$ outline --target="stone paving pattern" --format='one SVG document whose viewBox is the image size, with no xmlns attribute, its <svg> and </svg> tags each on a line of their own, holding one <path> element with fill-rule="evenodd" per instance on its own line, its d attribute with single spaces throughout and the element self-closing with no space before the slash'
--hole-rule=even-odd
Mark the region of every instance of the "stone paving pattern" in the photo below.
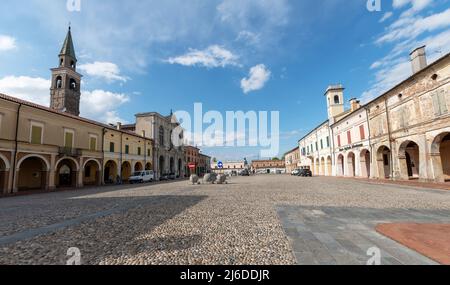
<svg viewBox="0 0 450 285">
<path fill-rule="evenodd" d="M 276 176 L 264 176 L 232 178 L 227 185 L 190 185 L 185 181 L 163 184 L 155 184 L 89 189 L 0 199 L 0 264 L 65 264 L 68 258 L 66 254 L 69 247 L 77 247 L 81 250 L 82 264 L 253 264 L 257 265 L 309 263 L 313 264 L 362 263 L 366 261 L 365 250 L 374 244 L 395 249 L 383 260 L 386 264 L 409 263 L 433 263 L 420 255 L 409 254 L 404 258 L 397 256 L 397 252 L 404 254 L 404 247 L 386 238 L 380 240 L 373 238 L 370 226 L 376 222 L 392 222 L 393 217 L 404 222 L 415 222 L 419 220 L 437 223 L 449 221 L 443 217 L 450 211 L 450 191 L 428 190 L 390 185 L 376 185 L 361 181 L 326 178 L 301 178 L 282 175 Z M 309 253 L 301 245 L 292 242 L 296 235 L 299 241 L 308 241 L 313 251 Z M 339 232 L 335 227 L 348 226 L 349 231 Z M 339 246 L 356 254 L 346 255 Z M 317 215 L 320 223 L 314 224 Z M 306 253 L 299 258 L 301 251 Z M 331 218 L 320 217 L 324 214 Z M 361 235 L 371 241 L 362 239 Z"/>
</svg>

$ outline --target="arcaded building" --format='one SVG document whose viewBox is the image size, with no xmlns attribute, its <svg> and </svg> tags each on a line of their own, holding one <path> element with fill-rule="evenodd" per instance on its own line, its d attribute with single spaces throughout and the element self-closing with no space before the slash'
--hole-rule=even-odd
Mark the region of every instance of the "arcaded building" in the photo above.
<svg viewBox="0 0 450 285">
<path fill-rule="evenodd" d="M 113 126 L 79 117 L 81 92 L 80 93 L 81 75 L 77 72 L 76 65 L 77 61 L 70 28 L 58 58 L 58 67 L 52 70 L 52 82 L 50 87 L 50 107 L 42 106 L 6 95 L 0 93 L 0 194 L 10 194 L 22 191 L 43 190 L 51 190 L 59 188 L 71 188 L 120 182 L 128 179 L 132 172 L 146 169 L 153 170 L 153 162 L 154 144 L 152 139 L 122 129 L 120 124 Z"/>
<path fill-rule="evenodd" d="M 450 53 L 428 65 L 424 46 L 411 52 L 411 59 L 413 75 L 373 101 L 367 104 L 366 108 L 368 113 L 371 137 L 372 161 L 372 177 L 380 178 L 407 179 L 417 179 L 423 181 L 445 182 L 450 178 L 450 115 L 449 111 L 450 101 Z"/>
<path fill-rule="evenodd" d="M 350 109 L 345 112 L 343 102 L 343 86 L 330 86 L 325 93 L 327 100 L 328 120 L 319 126 L 299 141 L 301 167 L 310 168 L 315 175 L 327 175 L 381 179 L 414 180 L 433 182 L 443 182 L 450 181 L 450 115 L 449 111 L 450 101 L 450 54 L 445 55 L 428 66 L 425 47 L 420 47 L 410 54 L 411 59 L 412 75 L 408 78 L 363 106 L 355 99 L 350 100 Z M 328 131 L 332 139 L 330 146 L 322 147 Z"/>
</svg>

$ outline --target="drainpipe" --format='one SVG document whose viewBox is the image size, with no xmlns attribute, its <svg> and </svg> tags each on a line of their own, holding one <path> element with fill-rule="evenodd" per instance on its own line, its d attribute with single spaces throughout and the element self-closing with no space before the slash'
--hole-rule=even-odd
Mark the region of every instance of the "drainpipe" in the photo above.
<svg viewBox="0 0 450 285">
<path fill-rule="evenodd" d="M 18 145 L 18 135 L 19 125 L 20 115 L 20 111 L 22 107 L 22 104 L 20 103 L 17 110 L 16 123 L 15 134 L 15 138 L 14 143 L 15 141 L 15 147 L 13 160 L 13 164 L 12 173 L 13 171 L 12 178 L 12 184 L 11 195 L 14 191 L 15 184 L 16 172 L 17 157 Z"/>
<path fill-rule="evenodd" d="M 390 166 L 391 170 L 391 179 L 394 179 L 394 164 L 393 166 L 394 158 L 394 151 L 392 147 L 392 140 L 390 124 L 390 119 L 388 109 L 387 96 L 385 96 L 385 103 L 387 122 L 388 130 L 388 134 L 389 144 L 391 156 Z"/>
<path fill-rule="evenodd" d="M 365 107 L 367 123 L 368 123 L 368 138 L 370 149 L 371 154 L 370 158 L 370 162 L 372 165 L 373 161 L 373 147 L 371 143 L 371 131 L 370 124 L 369 113 L 369 109 L 366 107 Z"/>
<path fill-rule="evenodd" d="M 104 173 L 105 173 L 104 169 L 105 165 L 105 148 L 104 144 L 105 142 L 106 128 L 103 128 L 102 131 L 102 172 L 100 176 L 101 181 L 101 185 L 103 185 L 105 180 Z"/>
</svg>

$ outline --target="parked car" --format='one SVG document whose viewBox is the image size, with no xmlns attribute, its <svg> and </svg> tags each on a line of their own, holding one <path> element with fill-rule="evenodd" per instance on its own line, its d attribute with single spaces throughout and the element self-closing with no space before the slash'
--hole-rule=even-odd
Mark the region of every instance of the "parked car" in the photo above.
<svg viewBox="0 0 450 285">
<path fill-rule="evenodd" d="M 240 176 L 250 176 L 250 172 L 246 169 L 244 171 L 243 169 L 240 173 Z"/>
<path fill-rule="evenodd" d="M 170 174 L 166 173 L 164 174 L 160 177 L 160 181 L 165 181 L 169 180 L 169 175 Z"/>
<path fill-rule="evenodd" d="M 292 171 L 291 174 L 293 176 L 298 176 L 300 173 L 300 169 L 296 169 Z"/>
<path fill-rule="evenodd" d="M 131 184 L 136 183 L 140 183 L 153 182 L 155 178 L 154 173 L 153 171 L 138 171 L 136 172 L 135 172 L 130 176 L 129 181 Z"/>
<path fill-rule="evenodd" d="M 307 169 L 301 169 L 299 172 L 298 176 L 303 177 L 312 177 L 312 173 L 311 170 Z"/>
<path fill-rule="evenodd" d="M 168 179 L 171 180 L 175 180 L 177 178 L 175 173 L 171 173 L 168 175 Z"/>
</svg>

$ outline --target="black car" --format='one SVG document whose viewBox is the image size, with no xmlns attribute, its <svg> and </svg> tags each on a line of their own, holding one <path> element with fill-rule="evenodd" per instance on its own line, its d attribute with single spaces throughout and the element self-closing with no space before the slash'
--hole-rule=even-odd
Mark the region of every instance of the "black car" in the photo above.
<svg viewBox="0 0 450 285">
<path fill-rule="evenodd" d="M 307 169 L 301 169 L 299 172 L 298 176 L 303 177 L 312 177 L 312 173 L 311 170 Z"/>
<path fill-rule="evenodd" d="M 250 172 L 246 169 L 244 171 L 243 169 L 240 173 L 240 176 L 250 176 Z"/>
</svg>

